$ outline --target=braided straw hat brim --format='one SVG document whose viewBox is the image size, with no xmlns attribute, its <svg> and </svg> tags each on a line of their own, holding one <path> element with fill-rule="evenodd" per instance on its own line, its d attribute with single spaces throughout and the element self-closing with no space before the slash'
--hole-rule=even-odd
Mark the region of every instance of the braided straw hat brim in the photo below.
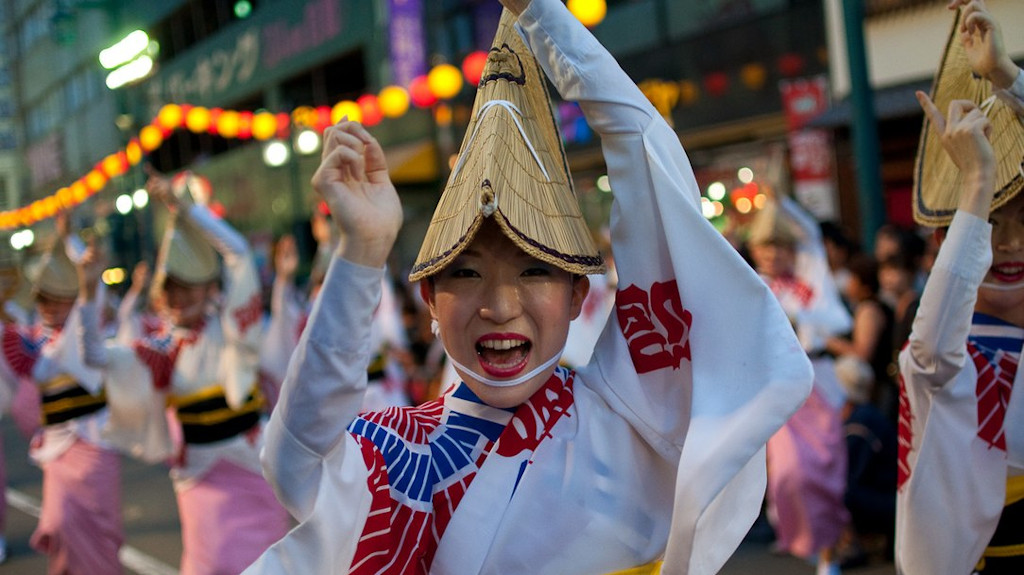
<svg viewBox="0 0 1024 575">
<path fill-rule="evenodd" d="M 958 11 L 951 30 L 944 55 L 934 82 L 931 97 L 938 109 L 945 115 L 953 99 L 970 100 L 986 111 L 992 128 L 990 139 L 994 149 L 997 165 L 996 192 L 991 206 L 993 210 L 1003 205 L 1018 194 L 1024 186 L 1024 127 L 1014 110 L 993 94 L 989 81 L 974 75 L 969 64 L 959 29 L 962 11 Z M 959 170 L 942 147 L 941 142 L 925 114 L 915 165 L 913 195 L 913 216 L 919 224 L 936 227 L 949 225 L 957 208 L 963 184 L 963 178 Z"/>
<path fill-rule="evenodd" d="M 482 75 L 470 123 L 455 166 L 436 208 L 417 259 L 409 276 L 410 281 L 418 281 L 443 269 L 469 245 L 485 217 L 494 217 L 502 230 L 518 247 L 535 258 L 575 274 L 603 273 L 604 264 L 581 212 L 573 190 L 562 142 L 558 132 L 542 70 L 514 28 L 515 18 L 507 9 L 503 14 Z"/>
</svg>

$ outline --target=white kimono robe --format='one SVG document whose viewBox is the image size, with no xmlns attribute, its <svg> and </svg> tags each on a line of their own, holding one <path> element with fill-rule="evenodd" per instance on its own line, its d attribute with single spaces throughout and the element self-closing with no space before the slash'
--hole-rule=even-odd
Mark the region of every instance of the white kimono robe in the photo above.
<svg viewBox="0 0 1024 575">
<path fill-rule="evenodd" d="M 898 571 L 905 575 L 965 575 L 970 574 L 993 536 L 1004 506 L 1008 478 L 1024 476 L 1024 395 L 1017 390 L 992 413 L 979 408 L 979 373 L 967 346 L 978 290 L 992 261 L 991 225 L 967 212 L 956 212 L 921 299 L 908 344 L 899 356 L 901 379 L 899 443 L 900 450 L 897 500 L 896 557 Z M 991 417 L 1001 419 L 1004 445 L 999 446 L 999 430 L 984 430 Z M 1011 389 L 1021 390 L 1024 370 L 1017 369 Z"/>
<path fill-rule="evenodd" d="M 412 458 L 433 457 L 438 470 L 451 464 L 431 441 L 447 431 L 432 424 L 454 410 L 460 385 L 445 396 L 443 405 L 396 409 L 357 419 L 369 356 L 368 336 L 382 272 L 335 259 L 288 373 L 278 406 L 271 418 L 263 456 L 265 473 L 281 499 L 301 524 L 245 572 L 249 574 L 364 572 L 352 562 L 371 521 L 386 534 L 391 513 L 381 512 L 375 497 L 389 497 L 398 511 L 451 515 L 430 562 L 413 571 L 441 574 L 575 574 L 612 572 L 664 558 L 664 573 L 714 573 L 726 562 L 758 514 L 765 487 L 764 443 L 800 405 L 811 389 L 811 367 L 788 321 L 767 287 L 701 214 L 698 187 L 677 136 L 596 39 L 556 0 L 534 0 L 518 21 L 519 30 L 564 99 L 579 101 L 592 127 L 600 133 L 615 199 L 611 229 L 619 279 L 617 300 L 589 364 L 574 374 L 559 369 L 548 385 L 572 377 L 571 400 L 536 416 L 521 409 L 505 431 L 512 444 L 533 440 L 533 449 L 509 449 L 505 435 L 497 441 L 455 508 L 430 506 L 435 500 L 407 498 L 408 486 L 397 479 L 406 469 L 387 468 L 394 485 L 385 485 L 365 421 L 397 420 L 392 429 L 377 428 Z M 530 401 L 565 397 L 568 385 L 550 395 L 537 393 Z M 432 486 L 443 496 L 452 489 L 444 484 Z M 399 572 L 403 565 L 392 564 L 385 572 Z M 556 420 L 549 429 L 534 424 Z"/>
<path fill-rule="evenodd" d="M 173 455 L 178 435 L 168 428 L 164 412 L 168 397 L 187 397 L 202 393 L 222 393 L 229 408 L 237 410 L 245 407 L 256 387 L 262 298 L 252 254 L 245 239 L 202 206 L 194 205 L 188 215 L 223 257 L 225 270 L 223 301 L 218 314 L 208 316 L 204 326 L 197 332 L 164 326 L 151 333 L 144 333 L 131 347 L 112 341 L 104 342 L 99 332 L 96 305 L 85 306 L 83 345 L 90 365 L 102 367 L 108 395 L 111 399 L 112 416 L 104 434 L 109 441 L 136 457 L 151 462 L 162 461 Z M 222 458 L 260 474 L 258 458 L 259 446 L 242 434 L 212 443 L 189 445 L 187 457 L 171 471 L 177 489 L 187 488 Z M 184 338 L 179 351 L 173 351 Z"/>
</svg>

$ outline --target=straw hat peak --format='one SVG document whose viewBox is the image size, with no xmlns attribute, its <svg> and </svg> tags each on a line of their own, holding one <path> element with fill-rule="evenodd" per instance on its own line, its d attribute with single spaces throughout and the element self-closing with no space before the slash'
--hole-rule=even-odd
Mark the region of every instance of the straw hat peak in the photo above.
<svg viewBox="0 0 1024 575">
<path fill-rule="evenodd" d="M 506 10 L 503 14 L 481 78 L 471 120 L 456 163 L 437 206 L 410 278 L 412 282 L 429 276 L 446 267 L 472 240 L 485 217 L 493 217 L 505 235 L 530 255 L 572 273 L 583 274 L 604 272 L 603 262 L 581 213 L 573 189 L 564 152 L 540 66 L 514 28 L 515 18 Z"/>
<path fill-rule="evenodd" d="M 953 99 L 971 100 L 986 112 L 992 127 L 990 140 L 994 148 L 997 162 L 996 191 L 991 208 L 995 209 L 1005 204 L 1024 188 L 1024 125 L 1013 109 L 993 94 L 990 82 L 975 75 L 972 71 L 964 49 L 959 24 L 963 14 L 961 9 L 954 20 L 940 66 L 934 81 L 931 97 L 938 109 L 945 112 Z M 949 224 L 956 210 L 963 184 L 962 175 L 943 148 L 941 142 L 925 116 L 920 137 L 914 172 L 913 211 L 915 220 L 922 225 L 944 226 Z"/>
<path fill-rule="evenodd" d="M 62 238 L 58 238 L 48 251 L 43 255 L 40 261 L 29 275 L 34 295 L 41 293 L 52 297 L 64 299 L 73 299 L 77 297 L 79 285 L 77 271 L 74 263 L 67 254 L 65 244 Z"/>
</svg>

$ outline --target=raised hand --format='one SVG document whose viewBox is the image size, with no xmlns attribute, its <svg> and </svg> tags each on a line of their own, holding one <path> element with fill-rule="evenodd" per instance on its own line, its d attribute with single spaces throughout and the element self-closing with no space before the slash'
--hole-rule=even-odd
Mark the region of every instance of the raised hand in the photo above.
<svg viewBox="0 0 1024 575">
<path fill-rule="evenodd" d="M 994 193 L 996 164 L 994 150 L 989 139 L 992 128 L 987 116 L 971 101 L 955 100 L 950 103 L 948 115 L 944 117 L 927 94 L 919 91 L 915 94 L 930 122 L 931 128 L 939 138 L 948 155 L 963 175 L 965 188 L 958 208 L 987 219 L 992 197 Z"/>
<path fill-rule="evenodd" d="M 328 203 L 335 224 L 342 235 L 341 256 L 354 263 L 371 267 L 384 267 L 402 222 L 402 210 L 397 193 L 389 178 L 383 150 L 377 140 L 358 123 L 344 120 L 325 130 L 321 164 L 312 178 L 313 189 Z"/>
<path fill-rule="evenodd" d="M 139 261 L 134 267 L 131 276 L 131 284 L 129 287 L 129 291 L 135 293 L 141 293 L 148 283 L 149 277 L 149 265 L 144 261 Z"/>
<path fill-rule="evenodd" d="M 953 0 L 947 5 L 951 9 L 963 8 L 963 14 L 960 29 L 967 58 L 974 73 L 988 80 L 998 89 L 1010 88 L 1018 73 L 1018 69 L 1007 53 L 1000 28 L 985 4 L 984 0 Z"/>
<path fill-rule="evenodd" d="M 145 188 L 151 197 L 162 202 L 172 211 L 178 210 L 182 204 L 181 200 L 174 194 L 171 179 L 157 170 L 149 164 L 145 164 L 144 168 L 148 177 Z"/>
<path fill-rule="evenodd" d="M 98 283 L 106 266 L 106 259 L 95 239 L 90 239 L 87 244 L 86 248 L 79 259 L 76 263 L 76 268 L 78 273 L 80 293 L 89 301 L 95 299 Z"/>
<path fill-rule="evenodd" d="M 275 272 L 279 278 L 284 278 L 289 279 L 293 277 L 298 269 L 299 261 L 299 256 L 295 238 L 289 234 L 281 237 L 277 244 L 274 257 Z"/>
</svg>

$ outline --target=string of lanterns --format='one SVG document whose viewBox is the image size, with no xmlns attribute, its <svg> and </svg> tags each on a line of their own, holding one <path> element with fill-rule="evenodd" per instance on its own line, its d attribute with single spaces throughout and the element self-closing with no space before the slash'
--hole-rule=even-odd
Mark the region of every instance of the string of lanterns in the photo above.
<svg viewBox="0 0 1024 575">
<path fill-rule="evenodd" d="M 159 147 L 175 131 L 183 128 L 197 134 L 205 133 L 225 138 L 266 140 L 288 138 L 294 129 L 312 129 L 319 134 L 345 116 L 372 128 L 387 118 L 400 118 L 412 107 L 427 109 L 457 96 L 466 84 L 477 86 L 487 59 L 487 51 L 475 51 L 466 56 L 459 67 L 447 63 L 435 66 L 427 73 L 412 80 L 407 87 L 390 84 L 374 94 L 365 94 L 354 100 L 343 100 L 332 106 L 301 106 L 290 112 L 243 111 L 170 103 L 162 107 L 152 122 L 141 129 L 122 150 L 105 157 L 83 176 L 52 194 L 20 208 L 0 212 L 0 231 L 28 227 L 79 205 L 105 188 L 110 180 L 122 175 Z M 701 88 L 710 95 L 719 96 L 729 89 L 729 77 L 723 72 L 714 72 L 704 77 L 701 83 L 686 79 L 675 82 L 648 80 L 640 83 L 641 88 L 662 114 L 679 105 L 690 105 L 698 101 Z M 569 0 L 568 7 L 581 22 L 591 27 L 603 20 L 607 9 L 604 0 Z M 762 64 L 752 63 L 743 67 L 737 75 L 749 89 L 756 90 L 763 86 L 768 73 Z M 776 65 L 782 76 L 798 75 L 804 68 L 804 59 L 798 54 L 783 54 Z"/>
<path fill-rule="evenodd" d="M 250 139 L 263 140 L 288 138 L 293 129 L 312 129 L 319 133 L 346 116 L 369 127 L 377 125 L 385 118 L 398 118 L 407 113 L 410 107 L 429 108 L 440 102 L 452 99 L 461 92 L 465 84 L 477 86 L 487 59 L 487 51 L 471 52 L 463 61 L 461 69 L 449 64 L 438 64 L 426 74 L 415 78 L 407 88 L 396 85 L 386 86 L 375 94 L 365 94 L 354 100 L 343 100 L 332 106 L 301 106 L 290 113 L 254 112 L 178 104 L 168 104 L 162 107 L 152 122 L 141 129 L 122 150 L 105 157 L 83 176 L 52 194 L 17 209 L 0 212 L 0 231 L 30 226 L 79 205 L 105 188 L 110 180 L 122 175 L 159 147 L 176 130 L 185 129 L 197 134 L 205 133 L 231 139 Z"/>
</svg>

